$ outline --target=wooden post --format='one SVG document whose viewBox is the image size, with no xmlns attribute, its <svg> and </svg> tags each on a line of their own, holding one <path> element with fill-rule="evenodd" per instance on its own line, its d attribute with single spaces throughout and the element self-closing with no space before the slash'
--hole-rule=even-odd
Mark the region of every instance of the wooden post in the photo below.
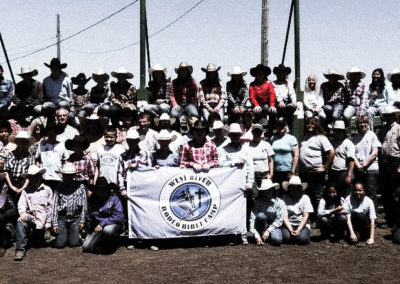
<svg viewBox="0 0 400 284">
<path fill-rule="evenodd" d="M 61 39 L 60 30 L 60 16 L 61 15 L 57 14 L 57 57 L 61 62 L 61 58 L 60 43 L 60 37 Z"/>
<path fill-rule="evenodd" d="M 0 34 L 0 38 L 1 44 L 6 60 L 9 70 L 12 80 L 14 84 L 15 87 L 16 83 L 12 70 L 8 56 L 4 43 L 1 33 Z"/>
<path fill-rule="evenodd" d="M 268 46 L 269 42 L 268 39 L 269 19 L 269 0 L 262 0 L 262 16 L 261 37 L 261 63 L 266 66 L 268 65 L 268 55 L 269 57 L 268 50 Z"/>
</svg>

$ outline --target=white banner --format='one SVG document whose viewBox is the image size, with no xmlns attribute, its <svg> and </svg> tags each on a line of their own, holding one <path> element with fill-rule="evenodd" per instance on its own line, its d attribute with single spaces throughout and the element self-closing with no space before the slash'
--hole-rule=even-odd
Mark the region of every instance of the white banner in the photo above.
<svg viewBox="0 0 400 284">
<path fill-rule="evenodd" d="M 246 201 L 243 193 L 245 189 L 245 169 L 227 168 L 212 169 L 207 173 L 197 173 L 190 169 L 185 169 L 169 167 L 162 167 L 158 169 L 151 168 L 140 171 L 135 171 L 128 174 L 128 192 L 129 238 L 152 239 L 234 234 L 246 233 Z"/>
</svg>

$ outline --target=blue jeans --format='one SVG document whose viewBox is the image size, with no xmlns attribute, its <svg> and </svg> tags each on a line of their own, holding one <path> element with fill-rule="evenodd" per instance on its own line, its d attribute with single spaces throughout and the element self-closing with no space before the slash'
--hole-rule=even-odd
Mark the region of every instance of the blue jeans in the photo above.
<svg viewBox="0 0 400 284">
<path fill-rule="evenodd" d="M 262 212 L 258 212 L 256 216 L 255 225 L 256 230 L 258 231 L 261 236 L 267 229 L 268 229 L 272 222 L 268 223 L 266 215 Z M 275 228 L 270 234 L 270 236 L 268 240 L 271 244 L 277 246 L 281 245 L 282 241 L 282 233 L 280 229 L 281 228 Z"/>
<path fill-rule="evenodd" d="M 371 106 L 367 109 L 367 114 L 369 118 L 369 122 L 370 130 L 374 130 L 374 116 L 376 115 L 380 115 L 384 110 L 387 106 L 381 106 L 377 107 Z"/>
<path fill-rule="evenodd" d="M 80 219 L 79 217 L 71 218 L 61 217 L 60 215 L 57 222 L 59 231 L 55 242 L 55 247 L 58 248 L 62 248 L 66 246 L 67 242 L 70 247 L 75 247 L 80 245 L 79 230 Z"/>
<path fill-rule="evenodd" d="M 124 227 L 120 224 L 113 224 L 111 225 L 107 225 L 99 232 L 94 231 L 94 232 L 87 236 L 82 246 L 82 250 L 85 252 L 94 252 L 105 244 L 105 241 L 107 241 L 107 244 L 111 244 L 115 243 L 114 241 L 118 238 Z"/>
<path fill-rule="evenodd" d="M 19 251 L 25 251 L 28 243 L 28 238 L 30 235 L 34 235 L 36 241 L 38 242 L 42 242 L 44 241 L 43 236 L 44 238 L 44 230 L 35 230 L 36 226 L 34 222 L 30 220 L 26 221 L 19 221 L 17 222 L 16 233 L 16 250 Z"/>
<path fill-rule="evenodd" d="M 324 111 L 326 115 L 327 123 L 340 119 L 340 118 L 342 115 L 343 109 L 343 105 L 339 104 L 336 104 L 332 105 L 325 105 L 323 108 Z"/>
<path fill-rule="evenodd" d="M 169 113 L 170 109 L 170 107 L 168 104 L 164 103 L 158 105 L 156 104 L 149 104 L 145 106 L 144 107 L 144 112 L 149 114 L 154 117 L 157 117 L 163 113 Z"/>
<path fill-rule="evenodd" d="M 288 229 L 283 227 L 281 228 L 283 241 L 284 243 L 295 242 L 300 245 L 306 245 L 310 243 L 310 231 L 309 229 L 305 227 L 301 230 L 300 235 L 296 238 L 292 237 Z M 297 226 L 292 226 L 292 227 L 295 231 L 297 228 Z"/>
<path fill-rule="evenodd" d="M 182 105 L 184 104 L 180 105 L 180 109 L 178 110 L 171 109 L 171 117 L 178 118 L 182 115 L 183 112 L 185 112 L 189 115 L 187 116 L 195 117 L 199 118 L 199 114 L 196 106 L 192 104 Z"/>
<path fill-rule="evenodd" d="M 201 110 L 203 119 L 205 120 L 203 121 L 208 121 L 209 114 L 210 114 L 208 110 L 207 109 L 203 107 Z M 220 116 L 221 120 L 225 119 L 224 118 L 224 109 L 222 106 L 218 113 Z"/>
</svg>

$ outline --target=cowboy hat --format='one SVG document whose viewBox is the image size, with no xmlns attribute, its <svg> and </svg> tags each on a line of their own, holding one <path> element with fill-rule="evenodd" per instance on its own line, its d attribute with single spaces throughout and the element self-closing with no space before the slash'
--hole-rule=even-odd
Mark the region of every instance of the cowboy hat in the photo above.
<svg viewBox="0 0 400 284">
<path fill-rule="evenodd" d="M 83 73 L 79 73 L 76 77 L 72 77 L 71 80 L 71 82 L 75 85 L 85 84 L 84 85 L 92 78 L 90 77 L 86 78 L 86 75 Z"/>
<path fill-rule="evenodd" d="M 157 136 L 157 140 L 160 141 L 171 141 L 173 139 L 173 135 L 171 135 L 171 133 L 167 130 L 164 129 L 160 131 Z"/>
<path fill-rule="evenodd" d="M 156 64 L 152 67 L 148 69 L 149 74 L 152 75 L 154 71 L 160 71 L 166 73 L 167 71 L 167 69 L 162 66 L 162 65 L 158 63 Z"/>
<path fill-rule="evenodd" d="M 127 139 L 134 140 L 139 140 L 140 138 L 140 136 L 138 132 L 137 131 L 137 130 L 131 128 L 131 130 L 130 128 L 127 132 L 126 139 L 129 140 Z"/>
<path fill-rule="evenodd" d="M 337 130 L 346 130 L 345 123 L 343 120 L 336 120 L 333 125 L 332 128 L 332 129 Z"/>
<path fill-rule="evenodd" d="M 75 174 L 77 173 L 75 165 L 72 163 L 68 162 L 64 164 L 61 171 L 62 174 Z"/>
<path fill-rule="evenodd" d="M 92 79 L 96 82 L 98 81 L 99 77 L 105 77 L 105 80 L 103 81 L 107 82 L 109 80 L 109 76 L 103 69 L 99 69 L 95 72 L 97 73 L 92 73 Z"/>
<path fill-rule="evenodd" d="M 396 108 L 398 107 L 393 106 L 389 105 L 391 106 L 386 106 L 382 112 L 382 116 L 383 115 L 395 114 L 400 113 L 400 109 Z"/>
<path fill-rule="evenodd" d="M 215 120 L 213 124 L 213 125 L 212 129 L 215 130 L 220 129 L 224 129 L 224 125 L 222 121 L 218 120 Z"/>
<path fill-rule="evenodd" d="M 262 64 L 258 64 L 258 65 L 250 69 L 250 75 L 254 77 L 256 76 L 256 72 L 259 70 L 263 71 L 266 77 L 267 76 L 271 74 L 271 70 L 270 67 L 266 66 L 265 66 Z"/>
<path fill-rule="evenodd" d="M 192 130 L 208 130 L 208 126 L 207 123 L 201 120 L 197 120 L 194 124 L 194 127 L 193 125 Z"/>
<path fill-rule="evenodd" d="M 132 73 L 128 72 L 126 68 L 122 66 L 123 67 L 119 67 L 117 71 L 112 71 L 111 74 L 113 77 L 117 77 L 117 75 L 124 75 L 126 79 L 131 79 L 135 76 Z"/>
<path fill-rule="evenodd" d="M 330 68 L 332 69 L 329 69 L 327 73 L 323 73 L 324 77 L 327 79 L 329 79 L 331 77 L 336 77 L 340 79 L 338 80 L 343 80 L 344 78 L 345 77 L 334 69 Z"/>
<path fill-rule="evenodd" d="M 219 71 L 221 67 L 219 66 L 220 67 L 216 67 L 214 64 L 210 63 L 209 63 L 206 68 L 202 68 L 200 69 L 204 72 L 217 72 Z"/>
<path fill-rule="evenodd" d="M 230 123 L 229 130 L 229 134 L 243 134 L 243 132 L 239 124 L 237 123 L 232 123 L 231 125 Z"/>
<path fill-rule="evenodd" d="M 157 127 L 161 121 L 169 121 L 170 125 L 172 125 L 176 122 L 176 118 L 171 118 L 167 113 L 163 113 L 158 117 L 154 118 L 154 122 Z"/>
<path fill-rule="evenodd" d="M 264 128 L 261 124 L 257 123 L 252 126 L 252 131 L 257 130 L 259 130 L 263 132 L 264 130 Z"/>
<path fill-rule="evenodd" d="M 298 176 L 292 176 L 289 181 L 283 181 L 282 184 L 282 188 L 286 191 L 287 191 L 290 185 L 301 186 L 302 190 L 304 190 L 308 187 L 308 183 L 302 183 L 300 177 Z"/>
<path fill-rule="evenodd" d="M 82 145 L 85 150 L 90 146 L 90 144 L 89 139 L 85 136 L 79 135 L 75 135 L 73 139 L 70 139 L 66 140 L 65 144 L 65 148 L 68 150 L 73 151 L 73 146 L 77 144 L 78 144 Z"/>
<path fill-rule="evenodd" d="M 50 62 L 50 64 L 44 63 L 45 66 L 49 68 L 56 68 L 63 69 L 67 67 L 67 63 L 63 63 L 61 64 L 60 60 L 57 58 L 53 58 Z"/>
<path fill-rule="evenodd" d="M 398 68 L 394 69 L 393 68 L 392 72 L 387 75 L 387 78 L 390 82 L 391 80 L 393 75 L 400 75 L 400 69 L 396 69 Z"/>
<path fill-rule="evenodd" d="M 33 145 L 36 141 L 34 137 L 30 136 L 27 131 L 23 130 L 21 130 L 16 134 L 18 135 L 10 135 L 9 138 L 9 142 L 14 143 L 19 139 L 23 139 L 29 141 L 29 145 Z"/>
<path fill-rule="evenodd" d="M 30 74 L 33 78 L 33 76 L 37 76 L 38 74 L 38 70 L 36 69 L 32 69 L 32 67 L 28 65 L 23 65 L 21 68 L 21 72 L 18 74 L 16 74 L 20 76 Z"/>
<path fill-rule="evenodd" d="M 233 75 L 240 75 L 244 76 L 247 75 L 247 72 L 242 71 L 240 67 L 238 66 L 234 66 L 236 67 L 233 67 L 232 71 L 227 73 L 227 76 L 231 77 Z"/>
<path fill-rule="evenodd" d="M 193 67 L 190 65 L 187 64 L 189 63 L 183 62 L 181 63 L 180 64 L 178 68 L 175 68 L 175 71 L 178 75 L 178 71 L 181 69 L 186 68 L 189 72 L 191 75 L 193 71 Z"/>
<path fill-rule="evenodd" d="M 279 64 L 279 65 L 273 68 L 273 72 L 275 75 L 279 72 L 283 72 L 287 74 L 288 76 L 291 72 L 291 68 L 289 67 L 287 67 L 283 64 Z"/>
<path fill-rule="evenodd" d="M 352 73 L 357 73 L 361 74 L 361 79 L 365 78 L 366 74 L 365 72 L 358 67 L 356 66 L 352 67 L 346 72 L 346 77 L 349 81 L 349 75 Z"/>
<path fill-rule="evenodd" d="M 30 165 L 27 172 L 20 175 L 24 178 L 27 178 L 29 176 L 34 176 L 38 174 L 43 175 L 46 171 L 46 169 L 39 168 L 37 165 Z"/>
<path fill-rule="evenodd" d="M 281 118 L 277 119 L 276 124 L 276 126 L 280 125 L 287 126 L 288 124 L 287 120 L 283 117 L 279 117 Z"/>
<path fill-rule="evenodd" d="M 89 124 L 93 123 L 98 124 L 99 124 L 102 129 L 103 129 L 107 126 L 108 120 L 107 118 L 101 117 L 96 114 L 92 114 L 88 117 L 79 117 L 80 124 L 82 132 L 85 133 L 87 132 L 87 128 L 91 126 Z"/>
<path fill-rule="evenodd" d="M 108 182 L 108 180 L 103 176 L 101 176 L 97 178 L 95 185 L 89 185 L 89 189 L 94 192 L 98 191 L 99 190 L 105 190 L 109 191 L 116 190 L 117 188 L 116 184 Z"/>
<path fill-rule="evenodd" d="M 257 186 L 257 188 L 259 191 L 263 191 L 271 189 L 278 189 L 280 187 L 278 183 L 273 183 L 271 179 L 262 179 L 261 181 L 261 185 L 259 186 Z"/>
<path fill-rule="evenodd" d="M 41 129 L 41 134 L 44 136 L 46 136 L 48 131 L 50 130 L 54 130 L 55 131 L 57 135 L 63 133 L 63 129 L 55 122 L 53 121 L 51 121 L 47 123 L 46 124 L 42 130 Z"/>
</svg>

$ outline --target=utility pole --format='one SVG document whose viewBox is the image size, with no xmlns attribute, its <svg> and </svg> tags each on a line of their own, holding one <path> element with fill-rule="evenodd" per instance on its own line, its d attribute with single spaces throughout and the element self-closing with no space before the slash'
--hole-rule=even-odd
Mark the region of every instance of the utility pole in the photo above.
<svg viewBox="0 0 400 284">
<path fill-rule="evenodd" d="M 300 37 L 300 21 L 299 4 L 300 0 L 294 0 L 294 25 L 295 45 L 295 87 L 294 85 L 297 94 L 299 94 L 301 90 L 300 89 Z"/>
<path fill-rule="evenodd" d="M 60 16 L 61 15 L 57 14 L 57 58 L 61 61 L 60 43 L 60 36 L 61 38 L 60 31 Z"/>
<path fill-rule="evenodd" d="M 12 80 L 14 84 L 15 87 L 16 83 L 12 70 L 8 56 L 4 43 L 1 33 L 0 34 L 0 40 L 4 55 L 6 59 L 7 64 L 9 69 Z"/>
<path fill-rule="evenodd" d="M 140 83 L 138 93 L 138 100 L 141 101 L 147 101 L 148 99 L 148 95 L 146 89 L 146 19 L 146 0 L 140 0 Z"/>
<path fill-rule="evenodd" d="M 261 63 L 266 66 L 268 65 L 268 43 L 269 45 L 268 39 L 269 19 L 269 0 L 262 0 L 262 16 L 261 37 Z"/>
</svg>

